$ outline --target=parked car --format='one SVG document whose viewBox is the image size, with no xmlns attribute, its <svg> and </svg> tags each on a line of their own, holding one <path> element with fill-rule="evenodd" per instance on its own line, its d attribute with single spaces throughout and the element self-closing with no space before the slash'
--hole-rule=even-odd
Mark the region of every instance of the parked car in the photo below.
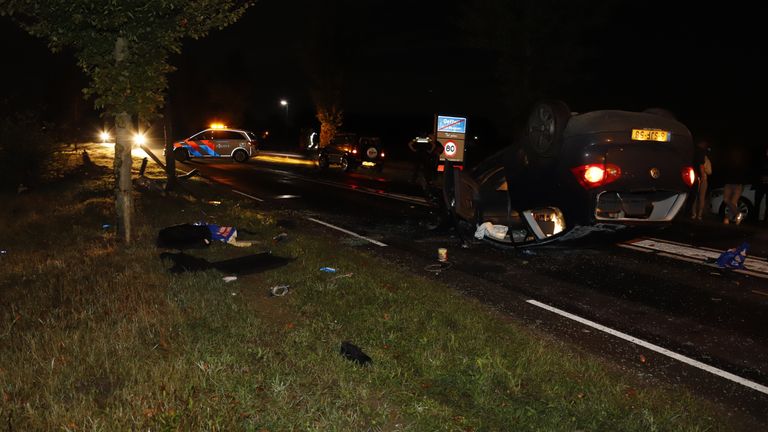
<svg viewBox="0 0 768 432">
<path fill-rule="evenodd" d="M 757 219 L 759 215 L 763 214 L 767 211 L 766 206 L 768 204 L 765 199 L 761 204 L 761 208 L 756 210 L 755 205 L 756 193 L 751 184 L 746 184 L 743 189 L 742 194 L 738 202 L 738 207 L 744 221 Z M 720 219 L 724 219 L 729 212 L 727 207 L 723 201 L 723 187 L 712 189 L 710 196 L 710 209 L 711 213 L 717 214 Z"/>
<path fill-rule="evenodd" d="M 319 149 L 317 155 L 317 161 L 320 169 L 326 169 L 331 165 L 339 165 L 343 171 L 350 171 L 360 167 L 382 170 L 385 157 L 385 153 L 382 148 L 380 137 L 362 136 L 352 133 L 342 133 L 336 135 L 327 146 Z"/>
<path fill-rule="evenodd" d="M 673 220 L 683 207 L 695 179 L 695 174 L 691 165 L 693 150 L 691 134 L 687 127 L 662 111 L 633 112 L 616 110 L 599 110 L 580 114 L 571 112 L 567 105 L 560 101 L 546 101 L 537 104 L 532 111 L 525 131 L 505 148 L 471 169 L 459 170 L 447 165 L 443 193 L 446 209 L 465 225 L 476 231 L 476 237 L 507 245 L 542 243 L 581 236 L 593 231 L 613 230 L 632 225 L 663 225 Z"/>
<path fill-rule="evenodd" d="M 216 127 L 203 130 L 183 140 L 173 143 L 175 159 L 183 162 L 191 158 L 210 157 L 230 157 L 238 162 L 245 162 L 257 153 L 259 146 L 256 134 L 251 131 Z"/>
</svg>

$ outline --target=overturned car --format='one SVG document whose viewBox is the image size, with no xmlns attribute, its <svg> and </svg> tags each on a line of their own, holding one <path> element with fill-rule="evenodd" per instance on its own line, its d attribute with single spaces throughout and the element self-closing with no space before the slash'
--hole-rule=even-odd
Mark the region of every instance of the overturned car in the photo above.
<svg viewBox="0 0 768 432">
<path fill-rule="evenodd" d="M 444 179 L 443 195 L 447 209 L 463 226 L 475 229 L 475 237 L 504 245 L 534 244 L 579 237 L 593 231 L 614 230 L 631 225 L 663 225 L 673 220 L 683 207 L 695 181 L 695 173 L 692 167 L 693 144 L 689 130 L 664 110 L 651 110 L 640 112 L 609 110 L 574 113 L 562 101 L 544 101 L 535 105 L 528 120 L 526 131 L 510 145 L 470 170 L 459 170 L 447 164 Z"/>
</svg>

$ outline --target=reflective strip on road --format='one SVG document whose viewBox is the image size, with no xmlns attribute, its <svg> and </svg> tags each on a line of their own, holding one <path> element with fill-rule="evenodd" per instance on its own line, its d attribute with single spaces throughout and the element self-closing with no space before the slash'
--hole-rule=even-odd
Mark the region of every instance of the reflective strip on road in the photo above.
<svg viewBox="0 0 768 432">
<path fill-rule="evenodd" d="M 653 253 L 670 258 L 709 266 L 719 268 L 714 262 L 724 251 L 719 251 L 709 248 L 697 247 L 681 243 L 651 238 L 644 238 L 642 239 L 636 239 L 626 242 L 618 244 L 618 246 L 634 250 Z M 732 271 L 757 277 L 768 279 L 768 261 L 764 258 L 747 254 L 747 257 L 744 263 L 744 269 L 732 269 Z"/>
</svg>

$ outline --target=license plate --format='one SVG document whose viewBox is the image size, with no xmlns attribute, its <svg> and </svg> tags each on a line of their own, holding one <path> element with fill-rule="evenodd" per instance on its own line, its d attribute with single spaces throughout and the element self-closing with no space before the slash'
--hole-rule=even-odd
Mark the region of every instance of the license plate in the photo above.
<svg viewBox="0 0 768 432">
<path fill-rule="evenodd" d="M 363 160 L 362 165 L 365 166 L 371 167 L 375 166 L 375 164 L 374 162 L 364 161 Z"/>
<path fill-rule="evenodd" d="M 643 141 L 647 141 L 668 142 L 671 136 L 669 131 L 649 129 L 632 129 L 632 134 L 631 136 L 632 140 Z"/>
</svg>

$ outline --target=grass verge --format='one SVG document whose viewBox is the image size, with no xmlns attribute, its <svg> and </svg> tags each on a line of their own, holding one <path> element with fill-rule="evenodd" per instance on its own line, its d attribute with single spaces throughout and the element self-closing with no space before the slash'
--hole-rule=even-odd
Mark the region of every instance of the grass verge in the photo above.
<svg viewBox="0 0 768 432">
<path fill-rule="evenodd" d="M 22 195 L 5 197 L 0 214 L 0 303 L 0 430 L 112 431 L 117 430 L 393 431 L 540 431 L 544 430 L 677 431 L 731 430 L 735 428 L 717 417 L 717 408 L 682 391 L 647 387 L 609 364 L 501 318 L 483 306 L 431 280 L 385 268 L 363 251 L 303 232 L 292 214 L 279 214 L 233 199 L 214 206 L 208 202 L 222 195 L 204 183 L 194 183 L 195 201 L 137 192 L 137 240 L 131 247 L 120 247 L 111 224 L 114 212 L 109 168 L 87 171 Z M 217 270 L 170 275 L 153 243 L 159 230 L 165 226 L 199 220 L 246 229 L 257 243 L 246 249 L 216 243 L 194 255 L 212 261 L 265 251 L 296 258 L 290 265 L 225 283 Z M 362 367 L 339 356 L 339 345 L 346 340 L 360 346 L 374 361 Z M 108 156 L 93 146 L 91 159 L 98 165 L 108 165 Z M 291 285 L 287 296 L 269 296 L 269 286 Z M 288 239 L 275 244 L 273 237 L 286 230 Z M 336 267 L 337 274 L 318 271 L 322 266 Z"/>
</svg>

